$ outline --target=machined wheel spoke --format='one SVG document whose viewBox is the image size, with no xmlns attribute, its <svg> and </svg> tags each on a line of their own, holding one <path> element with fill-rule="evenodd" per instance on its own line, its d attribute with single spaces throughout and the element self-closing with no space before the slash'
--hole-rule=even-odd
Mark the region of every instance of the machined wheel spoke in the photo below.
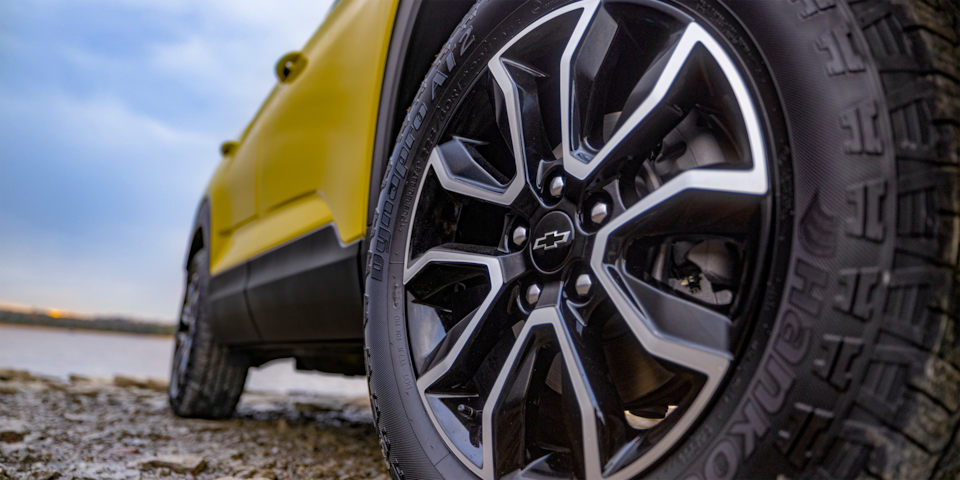
<svg viewBox="0 0 960 480">
<path fill-rule="evenodd" d="M 532 186 L 536 192 L 543 188 L 542 168 L 538 168 L 543 158 L 548 163 L 552 157 L 548 137 L 545 131 L 539 101 L 537 81 L 548 75 L 533 68 L 511 60 L 502 59 L 501 62 L 508 76 L 516 95 L 520 126 L 517 130 L 522 138 L 524 164 L 528 171 L 527 175 Z"/>
<path fill-rule="evenodd" d="M 732 62 L 716 41 L 697 24 L 692 22 L 671 37 L 667 47 L 651 64 L 635 84 L 621 110 L 610 117 L 610 136 L 597 151 L 582 147 L 579 143 L 586 133 L 581 131 L 586 126 L 580 111 L 586 108 L 585 99 L 577 97 L 577 82 L 578 66 L 582 64 L 578 56 L 591 53 L 590 44 L 580 45 L 593 37 L 587 34 L 572 37 L 565 53 L 561 73 L 563 131 L 564 167 L 568 173 L 579 179 L 586 179 L 603 163 L 632 155 L 642 155 L 654 149 L 663 138 L 685 118 L 705 87 L 690 75 L 694 57 L 715 62 L 729 82 L 737 101 L 745 111 L 741 112 L 743 118 L 754 119 L 751 102 L 745 86 Z M 758 126 L 747 124 L 748 131 L 754 128 L 750 140 L 759 140 Z M 593 23 L 600 24 L 610 23 L 599 13 Z M 591 24 L 590 31 L 597 29 Z M 757 163 L 758 157 L 752 159 Z"/>
<path fill-rule="evenodd" d="M 489 61 L 488 67 L 493 79 L 490 95 L 493 99 L 495 120 L 499 130 L 513 156 L 516 174 L 511 178 L 497 178 L 496 172 L 477 150 L 477 146 L 482 145 L 485 139 L 467 139 L 455 137 L 433 149 L 429 161 L 445 190 L 502 205 L 510 205 L 523 188 L 526 178 L 524 128 L 525 114 L 536 108 L 535 87 L 527 77 L 541 75 L 534 70 L 502 57 L 506 47 Z"/>
<path fill-rule="evenodd" d="M 622 241 L 616 237 L 621 230 L 629 229 L 648 218 L 655 209 L 683 194 L 694 191 L 737 194 L 757 197 L 766 195 L 769 188 L 766 156 L 755 109 L 744 83 L 730 59 L 713 38 L 695 23 L 690 23 L 674 47 L 650 93 L 604 148 L 606 150 L 639 126 L 650 111 L 663 99 L 694 46 L 703 45 L 716 61 L 737 101 L 746 132 L 746 138 L 752 165 L 746 170 L 722 169 L 695 169 L 684 171 L 640 199 L 622 214 L 599 230 L 591 257 L 591 266 L 606 290 L 642 344 L 651 354 L 706 374 L 710 378 L 704 390 L 714 387 L 728 364 L 729 353 L 702 345 L 693 346 L 664 332 L 651 317 L 657 314 L 669 315 L 676 310 L 695 311 L 682 303 L 669 302 L 655 292 L 642 287 L 635 289 L 628 287 L 629 280 L 617 277 L 608 261 L 617 249 L 610 244 Z M 603 161 L 604 150 L 593 161 Z M 641 300 L 646 300 L 650 305 L 643 305 Z"/>
<path fill-rule="evenodd" d="M 496 256 L 496 252 L 479 253 L 482 249 L 471 246 L 459 246 L 452 243 L 444 246 L 431 249 L 417 260 L 405 273 L 405 283 L 409 285 L 424 268 L 433 265 L 440 265 L 469 268 L 474 270 L 478 268 L 486 270 L 489 283 L 489 289 L 482 302 L 454 325 L 434 351 L 428 366 L 421 375 L 418 384 L 423 392 L 439 379 L 449 373 L 465 350 L 470 350 L 484 320 L 488 318 L 495 303 L 502 293 L 504 285 L 524 271 L 518 264 L 518 254 Z M 449 284 L 458 282 L 461 277 L 439 280 L 430 279 L 428 288 L 438 291 Z M 465 248 L 475 252 L 466 251 Z"/>
<path fill-rule="evenodd" d="M 622 427 L 614 418 L 618 413 L 618 404 L 611 385 L 601 377 L 604 370 L 599 362 L 595 361 L 573 337 L 557 306 L 535 309 L 524 325 L 486 402 L 483 413 L 484 463 L 491 463 L 497 467 L 497 476 L 516 470 L 534 470 L 547 475 L 549 468 L 543 458 L 527 465 L 523 458 L 527 430 L 524 425 L 527 391 L 531 386 L 538 354 L 544 352 L 540 347 L 546 344 L 556 344 L 565 370 L 561 388 L 573 390 L 560 394 L 569 424 L 566 431 L 570 457 L 584 478 L 600 478 L 602 471 L 601 449 L 615 442 L 617 436 L 623 437 Z"/>
<path fill-rule="evenodd" d="M 695 348 L 710 352 L 722 357 L 729 355 L 729 330 L 731 323 L 727 317 L 710 309 L 656 288 L 628 274 L 619 272 L 611 272 L 611 276 L 616 276 L 625 286 L 636 305 L 641 311 L 646 320 L 656 328 L 658 336 Z"/>
<path fill-rule="evenodd" d="M 455 136 L 453 139 L 436 147 L 430 161 L 434 161 L 433 155 L 437 156 L 436 162 L 443 167 L 444 177 L 453 180 L 462 185 L 483 189 L 495 194 L 502 194 L 506 189 L 507 179 L 497 178 L 490 173 L 491 169 L 485 165 L 486 161 L 477 149 L 483 142 Z"/>
<path fill-rule="evenodd" d="M 434 420 L 443 426 L 452 442 L 466 458 L 479 466 L 482 459 L 479 453 L 479 421 L 472 423 L 467 412 L 458 412 L 459 405 L 479 410 L 478 393 L 466 385 L 485 359 L 500 350 L 500 356 L 505 356 L 509 346 L 504 344 L 502 322 L 508 318 L 502 305 L 507 301 L 504 287 L 513 283 L 517 276 L 527 271 L 521 253 L 503 254 L 493 249 L 470 245 L 448 244 L 429 250 L 421 256 L 407 269 L 404 277 L 408 291 L 416 290 L 420 296 L 429 297 L 434 292 L 441 292 L 450 283 L 459 283 L 480 269 L 485 272 L 489 287 L 486 294 L 476 307 L 458 319 L 426 359 L 417 382 L 417 388 L 424 402 L 431 406 L 428 410 Z M 430 268 L 446 268 L 444 276 L 425 271 Z M 417 276 L 422 274 L 426 276 L 422 283 Z M 468 273 L 460 274 L 457 269 L 466 269 Z"/>
<path fill-rule="evenodd" d="M 564 167 L 568 173 L 579 179 L 585 179 L 608 158 L 618 158 L 628 153 L 643 152 L 656 145 L 685 115 L 692 95 L 681 95 L 686 83 L 678 80 L 678 76 L 703 36 L 698 25 L 691 23 L 680 33 L 673 36 L 671 44 L 649 67 L 636 84 L 623 107 L 611 120 L 614 125 L 611 136 L 602 145 L 592 146 L 582 144 L 590 133 L 590 120 L 597 122 L 596 102 L 590 102 L 582 88 L 592 86 L 601 68 L 600 63 L 616 31 L 616 25 L 602 9 L 581 37 L 572 37 L 562 64 L 561 87 L 567 86 L 568 91 L 561 94 L 561 113 L 564 117 Z"/>
<path fill-rule="evenodd" d="M 640 286 L 643 282 L 618 275 L 615 268 L 607 262 L 617 249 L 609 249 L 612 238 L 622 229 L 629 229 L 634 223 L 644 219 L 663 203 L 684 192 L 696 190 L 720 192 L 731 192 L 754 196 L 766 193 L 767 181 L 765 169 L 761 168 L 762 162 L 756 162 L 756 166 L 750 171 L 692 170 L 683 173 L 642 199 L 599 231 L 591 258 L 591 265 L 608 294 L 634 330 L 642 345 L 654 355 L 712 376 L 721 374 L 728 362 L 726 352 L 707 346 L 692 346 L 685 342 L 676 342 L 677 338 L 666 333 L 657 324 L 658 320 L 668 323 L 669 319 L 657 320 L 652 317 L 659 315 L 669 316 L 682 311 L 687 315 L 693 315 L 697 312 L 710 313 L 707 309 L 696 309 L 694 305 L 686 306 L 683 300 L 672 301 L 648 287 Z M 717 332 L 720 328 L 713 328 L 711 332 Z"/>
<path fill-rule="evenodd" d="M 699 412 L 714 394 L 732 359 L 726 334 L 728 321 L 718 314 L 691 302 L 656 289 L 637 279 L 621 273 L 609 261 L 615 261 L 613 252 L 622 251 L 618 233 L 646 220 L 655 209 L 685 193 L 698 191 L 759 197 L 767 194 L 769 188 L 766 156 L 754 107 L 744 84 L 729 59 L 712 38 L 695 24 L 689 24 L 651 92 L 592 162 L 602 162 L 609 151 L 632 130 L 637 128 L 663 95 L 676 73 L 695 44 L 700 43 L 711 53 L 724 73 L 736 98 L 745 127 L 752 166 L 747 170 L 693 169 L 682 172 L 640 199 L 598 232 L 590 260 L 592 268 L 603 287 L 644 349 L 655 357 L 700 373 L 706 377 L 700 390 L 688 408 L 689 411 Z M 640 471 L 660 455 L 682 435 L 693 421 L 694 415 L 682 415 L 666 435 L 629 467 L 628 471 Z M 719 337 L 712 338 L 702 331 L 692 334 L 677 325 L 703 328 Z M 577 171 L 586 177 L 597 165 L 592 163 Z"/>
</svg>

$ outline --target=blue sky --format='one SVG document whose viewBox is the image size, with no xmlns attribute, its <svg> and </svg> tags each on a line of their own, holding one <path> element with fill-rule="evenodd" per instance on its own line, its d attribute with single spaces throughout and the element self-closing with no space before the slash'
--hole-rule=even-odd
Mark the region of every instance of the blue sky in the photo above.
<svg viewBox="0 0 960 480">
<path fill-rule="evenodd" d="M 332 0 L 85 0 L 0 1 L 0 302 L 97 314 L 116 314 L 167 320 L 176 318 L 182 287 L 182 263 L 194 210 L 205 185 L 219 159 L 218 145 L 241 131 L 274 84 L 273 64 L 283 53 L 301 48 L 326 15 Z"/>
</svg>

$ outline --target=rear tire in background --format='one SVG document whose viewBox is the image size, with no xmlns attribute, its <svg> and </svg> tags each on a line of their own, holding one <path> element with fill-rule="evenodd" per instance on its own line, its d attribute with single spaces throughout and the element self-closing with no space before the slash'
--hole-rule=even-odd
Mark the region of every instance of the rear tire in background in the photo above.
<svg viewBox="0 0 960 480">
<path fill-rule="evenodd" d="M 187 272 L 187 282 L 185 295 L 175 337 L 175 348 L 168 391 L 170 404 L 174 413 L 181 417 L 216 419 L 227 418 L 233 414 L 243 390 L 248 370 L 248 366 L 230 353 L 227 347 L 216 343 L 213 338 L 205 303 L 209 278 L 209 267 L 207 250 L 201 249 L 191 258 Z"/>
<path fill-rule="evenodd" d="M 955 2 L 883 0 L 624 1 L 596 2 L 479 1 L 440 51 L 404 123 L 390 161 L 370 235 L 364 308 L 368 379 L 375 422 L 392 476 L 399 479 L 528 477 L 729 479 L 736 478 L 958 478 L 960 474 L 960 149 L 960 9 Z"/>
</svg>

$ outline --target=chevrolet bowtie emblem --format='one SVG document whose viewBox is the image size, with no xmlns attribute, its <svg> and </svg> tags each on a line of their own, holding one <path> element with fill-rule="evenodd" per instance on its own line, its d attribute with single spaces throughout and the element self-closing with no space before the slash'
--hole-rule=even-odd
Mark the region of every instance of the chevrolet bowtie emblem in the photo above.
<svg viewBox="0 0 960 480">
<path fill-rule="evenodd" d="M 541 249 L 548 250 L 555 248 L 568 241 L 569 236 L 571 232 L 569 231 L 563 232 L 553 231 L 547 233 L 542 237 L 535 240 L 533 250 Z"/>
</svg>

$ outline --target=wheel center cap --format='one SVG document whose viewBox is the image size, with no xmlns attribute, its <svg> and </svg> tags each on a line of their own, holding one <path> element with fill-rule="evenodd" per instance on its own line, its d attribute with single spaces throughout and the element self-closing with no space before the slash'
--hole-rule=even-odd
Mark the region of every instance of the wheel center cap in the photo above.
<svg viewBox="0 0 960 480">
<path fill-rule="evenodd" d="M 548 214 L 541 219 L 534 230 L 531 242 L 531 253 L 534 263 L 542 270 L 549 272 L 558 269 L 566 260 L 569 255 L 574 242 L 575 230 L 573 224 L 567 215 L 557 210 Z"/>
</svg>

